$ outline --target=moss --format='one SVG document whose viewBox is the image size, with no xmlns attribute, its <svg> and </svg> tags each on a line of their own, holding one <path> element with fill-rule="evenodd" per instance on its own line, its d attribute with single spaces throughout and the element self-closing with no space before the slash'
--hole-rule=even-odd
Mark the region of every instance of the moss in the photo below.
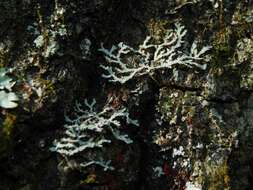
<svg viewBox="0 0 253 190">
<path fill-rule="evenodd" d="M 9 58 L 9 54 L 5 51 L 0 49 L 0 68 L 3 67 L 5 67 L 7 63 Z"/>
<path fill-rule="evenodd" d="M 83 180 L 82 179 L 81 184 L 92 184 L 96 183 L 96 178 L 98 177 L 94 174 L 90 174 L 86 177 L 87 178 Z"/>
<path fill-rule="evenodd" d="M 36 80 L 36 82 L 38 82 L 43 89 L 43 96 L 42 98 L 50 97 L 50 96 L 54 95 L 56 90 L 55 86 L 53 82 L 49 80 L 46 80 L 40 77 L 39 76 Z"/>
<path fill-rule="evenodd" d="M 224 162 L 223 164 L 216 166 L 217 165 L 207 164 L 205 168 L 206 168 L 207 175 L 206 179 L 208 190 L 226 190 L 230 189 L 230 183 L 229 168 L 227 162 Z"/>
<path fill-rule="evenodd" d="M 212 63 L 210 64 L 212 68 L 212 72 L 215 73 L 219 73 L 224 72 L 225 68 L 231 69 L 236 63 L 236 56 L 235 52 L 236 46 L 238 40 L 244 38 L 250 38 L 251 34 L 253 31 L 253 23 L 251 22 L 247 22 L 242 19 L 243 18 L 247 16 L 246 13 L 241 13 L 236 16 L 239 18 L 233 18 L 237 23 L 230 26 L 226 26 L 222 25 L 218 32 L 214 35 L 212 42 L 213 51 L 212 54 Z"/>
<path fill-rule="evenodd" d="M 50 21 L 49 19 L 44 18 L 40 6 L 38 6 L 37 10 L 38 24 L 39 22 L 40 31 L 40 35 L 36 38 L 35 42 L 36 46 L 40 49 L 40 52 L 39 52 L 42 56 L 43 57 L 47 58 L 51 55 L 55 54 L 59 47 L 57 36 L 62 36 L 66 35 L 65 27 L 64 22 L 64 10 L 60 8 L 57 2 L 56 1 L 54 13 L 53 11 Z M 49 23 L 50 27 L 47 26 Z"/>
<path fill-rule="evenodd" d="M 188 91 L 184 92 L 180 90 L 164 88 L 160 90 L 160 98 L 157 106 L 157 110 L 161 113 L 162 117 L 165 121 L 174 123 L 175 121 L 176 120 L 186 118 L 190 118 L 194 117 L 196 111 L 196 107 L 195 105 L 198 101 L 195 96 L 196 96 L 196 92 L 192 92 Z"/>
<path fill-rule="evenodd" d="M 11 113 L 7 113 L 6 117 L 3 123 L 3 132 L 5 136 L 9 138 L 11 135 L 12 131 L 14 127 L 14 125 L 16 121 L 17 118 L 16 115 L 15 115 Z"/>
<path fill-rule="evenodd" d="M 232 56 L 233 58 L 233 48 L 230 43 L 231 33 L 231 29 L 228 27 L 226 27 L 217 32 L 213 40 L 212 45 L 213 48 L 211 65 L 213 74 L 214 73 L 222 73 L 221 70 L 225 70 L 224 69 L 231 61 Z"/>
<path fill-rule="evenodd" d="M 236 24 L 233 28 L 233 32 L 237 39 L 239 39 L 249 36 L 253 31 L 253 23 L 248 23 L 244 22 L 246 23 L 241 23 L 237 25 Z"/>
<path fill-rule="evenodd" d="M 17 119 L 16 115 L 11 113 L 7 113 L 4 120 L 1 125 L 0 134 L 0 157 L 2 157 L 6 151 L 7 151 L 10 146 L 12 133 Z"/>
<path fill-rule="evenodd" d="M 44 24 L 43 20 L 43 16 L 41 12 L 41 7 L 39 6 L 38 5 L 37 12 L 38 21 L 40 28 L 43 38 L 44 42 L 43 47 L 44 51 L 46 51 L 46 49 L 49 43 L 49 36 L 48 31 Z"/>
<path fill-rule="evenodd" d="M 168 20 L 157 20 L 151 19 L 148 23 L 148 28 L 150 35 L 153 38 L 158 41 L 162 39 L 165 35 L 167 31 L 168 27 L 172 22 Z"/>
<path fill-rule="evenodd" d="M 46 80 L 43 80 L 43 84 L 46 86 L 45 89 L 45 95 L 47 96 L 55 93 L 55 88 L 54 84 L 50 81 Z"/>
</svg>

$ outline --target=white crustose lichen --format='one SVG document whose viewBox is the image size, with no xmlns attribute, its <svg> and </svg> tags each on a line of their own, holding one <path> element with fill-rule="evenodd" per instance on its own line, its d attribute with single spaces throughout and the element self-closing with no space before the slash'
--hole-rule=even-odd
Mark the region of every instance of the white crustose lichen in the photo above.
<svg viewBox="0 0 253 190">
<path fill-rule="evenodd" d="M 132 124 L 138 126 L 138 121 L 130 119 L 129 114 L 126 108 L 115 109 L 107 104 L 99 113 L 95 109 L 96 101 L 94 100 L 90 103 L 85 99 L 85 105 L 87 108 L 87 110 L 83 110 L 80 104 L 76 104 L 76 118 L 74 119 L 66 118 L 68 124 L 64 126 L 65 128 L 64 137 L 58 140 L 56 140 L 50 150 L 58 153 L 65 157 L 70 157 L 91 149 L 98 148 L 102 148 L 105 143 L 111 143 L 111 139 L 108 139 L 105 137 L 108 132 L 112 134 L 115 139 L 123 142 L 129 144 L 133 142 L 128 136 L 127 134 L 121 134 L 120 130 L 121 122 L 119 121 L 125 120 L 127 124 Z M 108 161 L 104 161 L 100 157 L 96 160 L 89 160 L 84 162 L 79 165 L 82 167 L 86 167 L 92 165 L 96 165 L 103 166 L 104 170 L 113 169 L 107 164 L 111 163 Z"/>
<path fill-rule="evenodd" d="M 194 67 L 204 70 L 206 69 L 206 64 L 200 64 L 199 62 L 204 59 L 204 54 L 211 48 L 208 46 L 202 48 L 199 51 L 195 42 L 191 46 L 189 53 L 182 51 L 184 44 L 183 38 L 185 37 L 187 30 L 181 24 L 175 24 L 176 28 L 175 31 L 168 31 L 160 44 L 152 44 L 152 39 L 149 35 L 144 41 L 143 44 L 141 44 L 137 50 L 121 42 L 116 46 L 112 46 L 112 49 L 107 49 L 103 46 L 98 50 L 104 53 L 106 59 L 109 64 L 100 66 L 107 72 L 102 77 L 107 78 L 112 82 L 118 82 L 123 84 L 132 79 L 141 76 L 153 73 L 154 71 L 164 69 L 173 69 L 177 65 L 183 65 L 191 68 Z"/>
</svg>

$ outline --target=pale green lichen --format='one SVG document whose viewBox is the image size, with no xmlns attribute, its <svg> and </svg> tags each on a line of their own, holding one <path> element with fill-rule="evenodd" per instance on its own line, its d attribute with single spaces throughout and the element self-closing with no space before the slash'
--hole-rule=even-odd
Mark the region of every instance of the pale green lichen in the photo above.
<svg viewBox="0 0 253 190">
<path fill-rule="evenodd" d="M 14 86 L 15 82 L 8 76 L 7 75 L 8 71 L 4 68 L 0 68 L 0 107 L 8 109 L 17 107 L 18 104 L 16 103 L 18 100 L 18 99 L 17 95 L 13 92 L 12 91 L 12 87 Z"/>
</svg>

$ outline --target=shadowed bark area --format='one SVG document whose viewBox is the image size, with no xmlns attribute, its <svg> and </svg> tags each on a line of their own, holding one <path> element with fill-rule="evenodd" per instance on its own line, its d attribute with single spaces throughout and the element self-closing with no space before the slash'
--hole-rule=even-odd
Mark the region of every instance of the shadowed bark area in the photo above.
<svg viewBox="0 0 253 190">
<path fill-rule="evenodd" d="M 0 190 L 184 190 L 252 190 L 253 168 L 253 53 L 253 1 L 205 0 L 144 0 L 140 1 L 128 0 L 84 0 L 80 1 L 66 0 L 0 0 L 0 68 L 11 69 L 7 75 L 16 83 L 10 89 L 19 97 L 18 106 L 12 109 L 0 108 Z M 142 76 L 135 77 L 123 84 L 110 82 L 104 77 L 105 71 L 101 66 L 109 64 L 103 52 L 99 51 L 101 44 L 108 49 L 121 42 L 137 50 L 148 35 L 152 44 L 161 44 L 168 31 L 175 31 L 178 22 L 187 29 L 179 53 L 189 54 L 192 43 L 197 42 L 198 47 L 211 46 L 210 50 L 206 52 L 206 60 L 196 60 L 200 64 L 207 63 L 207 68 L 202 70 L 198 68 L 181 65 L 155 70 Z M 120 132 L 117 136 L 108 130 L 99 136 L 89 131 L 87 136 L 98 142 L 101 136 L 112 141 L 101 148 L 90 148 L 72 156 L 65 156 L 50 150 L 55 142 L 64 136 L 66 126 L 72 126 L 67 121 L 66 116 L 72 119 L 77 117 L 77 102 L 85 107 L 84 100 L 96 99 L 96 111 L 103 110 L 107 104 L 115 110 L 125 108 L 131 119 L 138 120 L 138 128 L 122 118 L 118 119 Z M 101 165 L 94 164 L 83 168 L 79 164 L 95 158 L 110 160 L 114 170 L 106 172 Z M 137 67 L 142 55 L 140 51 L 122 55 L 122 61 L 129 67 Z M 134 142 L 130 144 L 122 142 L 123 134 Z M 0 76 L 0 92 L 10 90 L 5 88 Z M 103 116 L 109 119 L 111 111 Z M 151 55 L 155 47 L 148 50 Z M 1 96 L 1 105 L 4 100 Z"/>
</svg>

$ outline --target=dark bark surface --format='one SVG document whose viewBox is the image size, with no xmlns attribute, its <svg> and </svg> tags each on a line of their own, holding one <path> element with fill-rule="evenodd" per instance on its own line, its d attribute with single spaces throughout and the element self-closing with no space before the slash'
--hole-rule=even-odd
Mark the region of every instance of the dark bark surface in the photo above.
<svg viewBox="0 0 253 190">
<path fill-rule="evenodd" d="M 0 190 L 159 190 L 248 190 L 252 189 L 253 170 L 253 58 L 253 2 L 249 0 L 191 0 L 144 0 L 140 1 L 128 0 L 82 0 L 78 1 L 68 0 L 0 0 L 0 68 L 13 68 L 9 75 L 16 82 L 12 89 L 19 98 L 18 107 L 11 109 L 0 108 Z M 107 48 L 122 42 L 136 49 L 150 35 L 154 44 L 159 44 L 165 35 L 166 31 L 175 29 L 175 23 L 181 23 L 187 30 L 182 51 L 187 51 L 195 40 L 202 47 L 208 45 L 212 47 L 207 53 L 207 68 L 203 70 L 186 67 L 180 65 L 169 69 L 158 70 L 124 84 L 110 82 L 101 75 L 105 73 L 100 65 L 106 63 L 104 55 L 98 50 L 102 44 Z M 66 124 L 66 115 L 73 119 L 76 115 L 75 103 L 93 99 L 97 101 L 96 108 L 101 111 L 108 100 L 114 108 L 126 107 L 131 118 L 138 120 L 140 126 L 134 127 L 120 120 L 122 131 L 132 139 L 134 143 L 128 144 L 114 140 L 100 150 L 88 150 L 74 156 L 66 157 L 50 150 L 55 140 L 63 136 Z M 111 171 L 104 171 L 102 167 L 94 165 L 84 168 L 79 167 L 83 159 L 91 159 L 97 157 L 108 158 L 115 169 Z M 132 92 L 136 85 L 141 92 L 137 95 Z M 111 134 L 102 134 L 110 139 Z M 138 56 L 131 59 L 137 60 Z"/>
</svg>

